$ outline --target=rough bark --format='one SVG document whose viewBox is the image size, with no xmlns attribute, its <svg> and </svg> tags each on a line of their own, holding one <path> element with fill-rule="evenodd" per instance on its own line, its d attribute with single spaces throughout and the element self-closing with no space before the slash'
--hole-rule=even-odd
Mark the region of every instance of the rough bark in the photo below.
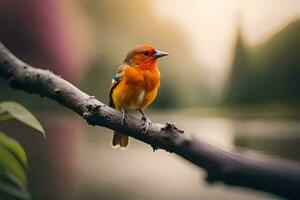
<svg viewBox="0 0 300 200">
<path fill-rule="evenodd" d="M 67 81 L 54 74 L 48 70 L 43 70 L 32 67 L 18 59 L 6 49 L 4 45 L 0 43 L 0 76 L 6 80 L 11 87 L 50 98 L 77 113 L 81 116 L 91 125 L 97 125 L 123 132 L 129 136 L 146 143 L 150 145 L 155 149 L 159 148 L 176 154 L 202 168 L 207 172 L 207 181 L 211 183 L 219 181 L 232 186 L 242 186 L 272 193 L 290 199 L 300 199 L 300 167 L 298 164 L 289 162 L 284 160 L 260 160 L 252 158 L 232 152 L 228 152 L 206 143 L 202 141 L 185 137 L 183 132 L 170 123 L 163 124 L 152 123 L 149 128 L 147 134 L 142 134 L 140 130 L 143 124 L 142 120 L 129 116 L 127 122 L 123 126 L 121 123 L 122 114 L 101 102 L 94 97 L 83 92 Z"/>
</svg>

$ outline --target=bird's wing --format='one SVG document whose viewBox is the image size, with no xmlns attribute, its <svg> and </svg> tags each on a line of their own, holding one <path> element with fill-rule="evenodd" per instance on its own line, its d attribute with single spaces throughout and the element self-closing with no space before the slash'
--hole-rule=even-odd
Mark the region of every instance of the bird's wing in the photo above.
<svg viewBox="0 0 300 200">
<path fill-rule="evenodd" d="M 115 104 L 114 104 L 112 96 L 113 92 L 113 91 L 117 86 L 120 83 L 121 79 L 125 72 L 125 70 L 128 66 L 124 64 L 122 65 L 120 65 L 117 69 L 115 74 L 112 79 L 112 84 L 109 95 L 110 103 L 109 101 L 109 106 L 110 106 L 114 108 L 115 108 Z"/>
</svg>

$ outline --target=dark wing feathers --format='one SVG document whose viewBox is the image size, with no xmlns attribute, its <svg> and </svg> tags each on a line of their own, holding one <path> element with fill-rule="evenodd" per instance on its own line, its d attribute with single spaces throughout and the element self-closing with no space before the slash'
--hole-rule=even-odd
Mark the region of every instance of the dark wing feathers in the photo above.
<svg viewBox="0 0 300 200">
<path fill-rule="evenodd" d="M 109 104 L 109 106 L 113 108 L 115 108 L 115 105 L 113 101 L 112 96 L 113 91 L 117 86 L 120 82 L 119 80 L 118 82 L 114 83 L 111 88 L 110 90 L 109 97 L 109 101 L 110 99 Z"/>
<path fill-rule="evenodd" d="M 115 83 L 119 82 L 120 80 L 120 79 L 124 73 L 125 72 L 120 72 L 122 73 L 115 74 L 112 79 L 112 82 Z"/>
<path fill-rule="evenodd" d="M 121 81 L 121 77 L 124 75 L 125 71 L 125 70 L 127 67 L 127 65 L 123 65 L 125 64 L 122 65 L 118 67 L 115 75 L 113 76 L 112 81 L 112 86 L 109 93 L 109 100 L 110 98 L 109 106 L 115 108 L 115 105 L 112 98 L 113 91 L 117 86 L 120 82 Z"/>
</svg>

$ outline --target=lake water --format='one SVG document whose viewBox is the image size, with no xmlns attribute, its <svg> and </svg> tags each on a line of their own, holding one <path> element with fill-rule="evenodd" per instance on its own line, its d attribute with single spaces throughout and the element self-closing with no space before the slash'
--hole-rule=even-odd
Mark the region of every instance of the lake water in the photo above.
<svg viewBox="0 0 300 200">
<path fill-rule="evenodd" d="M 111 134 L 106 134 L 109 130 L 101 128 L 89 128 L 83 126 L 80 136 L 80 148 L 78 148 L 76 166 L 77 174 L 81 184 L 83 184 L 85 189 L 78 191 L 86 191 L 80 195 L 85 199 L 89 199 L 90 194 L 98 195 L 99 199 L 142 199 L 278 199 L 278 197 L 248 189 L 230 187 L 222 184 L 208 185 L 204 182 L 205 172 L 177 156 L 161 150 L 153 152 L 151 147 L 133 139 L 131 141 L 130 147 L 125 151 L 117 150 L 110 147 Z M 292 159 L 299 162 L 300 154 L 300 124 L 298 120 L 268 119 L 249 119 L 239 120 L 226 118 L 210 117 L 198 117 L 193 115 L 174 113 L 162 113 L 149 115 L 153 121 L 162 123 L 166 121 L 175 122 L 178 127 L 185 130 L 187 135 L 195 137 L 222 148 L 229 150 L 238 148 L 238 151 L 254 156 L 261 156 L 260 154 L 268 154 L 273 157 L 280 157 Z M 82 165 L 82 163 L 90 163 L 87 165 Z"/>
<path fill-rule="evenodd" d="M 105 128 L 88 126 L 81 118 L 71 113 L 61 114 L 56 117 L 57 113 L 43 113 L 39 117 L 44 126 L 48 136 L 45 141 L 35 134 L 15 134 L 21 140 L 28 152 L 30 167 L 29 171 L 31 190 L 35 199 L 81 199 L 85 200 L 100 199 L 134 199 L 138 200 L 163 199 L 177 200 L 186 199 L 226 199 L 260 200 L 267 199 L 273 200 L 281 198 L 267 193 L 244 188 L 232 187 L 220 184 L 207 185 L 204 180 L 205 172 L 199 168 L 179 157 L 161 150 L 154 152 L 151 147 L 141 142 L 131 139 L 129 148 L 125 151 L 111 148 L 111 131 Z M 235 149 L 250 156 L 269 156 L 290 159 L 296 162 L 300 162 L 300 121 L 296 119 L 266 119 L 262 118 L 236 119 L 214 116 L 210 117 L 200 116 L 182 112 L 156 112 L 152 111 L 149 115 L 153 122 L 163 123 L 167 121 L 175 122 L 178 128 L 185 130 L 186 135 L 197 138 L 224 149 L 229 150 Z M 8 132 L 32 131 L 15 122 L 10 122 L 0 127 Z"/>
</svg>

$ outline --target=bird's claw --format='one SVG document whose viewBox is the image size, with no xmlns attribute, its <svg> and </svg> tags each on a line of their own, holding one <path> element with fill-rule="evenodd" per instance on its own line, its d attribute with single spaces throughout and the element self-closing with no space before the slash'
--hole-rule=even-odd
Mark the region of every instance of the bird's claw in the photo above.
<svg viewBox="0 0 300 200">
<path fill-rule="evenodd" d="M 122 123 L 121 121 L 122 127 L 125 123 L 129 123 L 127 121 L 127 116 L 126 112 L 122 112 Z"/>
<path fill-rule="evenodd" d="M 142 119 L 144 122 L 143 126 L 141 128 L 141 132 L 142 134 L 146 134 L 148 131 L 148 129 L 151 123 L 152 123 L 149 118 L 143 116 Z"/>
</svg>

